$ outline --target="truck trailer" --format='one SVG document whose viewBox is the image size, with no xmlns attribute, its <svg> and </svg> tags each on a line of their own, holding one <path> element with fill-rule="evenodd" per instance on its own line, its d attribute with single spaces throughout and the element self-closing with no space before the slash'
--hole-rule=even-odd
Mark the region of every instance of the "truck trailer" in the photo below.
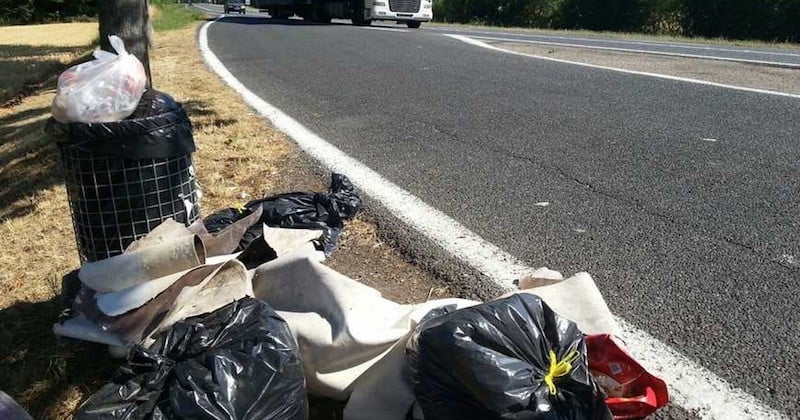
<svg viewBox="0 0 800 420">
<path fill-rule="evenodd" d="M 251 0 L 251 6 L 267 12 L 274 18 L 284 19 L 296 15 L 312 22 L 328 23 L 333 19 L 350 19 L 356 25 L 369 25 L 374 21 L 394 21 L 405 24 L 410 28 L 419 28 L 422 22 L 426 22 L 432 20 L 432 0 Z"/>
</svg>

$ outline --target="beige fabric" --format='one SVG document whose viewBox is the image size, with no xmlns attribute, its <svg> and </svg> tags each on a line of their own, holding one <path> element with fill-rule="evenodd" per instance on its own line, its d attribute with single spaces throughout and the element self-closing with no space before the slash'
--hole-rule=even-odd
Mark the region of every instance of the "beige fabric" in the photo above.
<svg viewBox="0 0 800 420">
<path fill-rule="evenodd" d="M 460 308 L 476 305 L 481 302 L 456 299 L 445 299 L 414 305 L 400 305 L 383 298 L 378 291 L 349 278 L 319 263 L 302 258 L 287 258 L 283 257 L 258 267 L 253 278 L 254 296 L 272 305 L 288 323 L 298 342 L 306 376 L 309 394 L 343 400 L 349 397 L 344 413 L 344 420 L 403 420 L 414 401 L 413 386 L 404 353 L 407 340 L 421 319 L 433 309 L 451 305 Z M 589 274 L 582 273 L 562 281 L 550 271 L 538 273 L 548 285 L 517 293 L 537 293 L 558 313 L 576 321 L 582 330 L 594 333 L 618 331 L 613 319 Z"/>
<path fill-rule="evenodd" d="M 516 293 L 531 293 L 539 296 L 557 313 L 563 317 L 572 320 L 584 334 L 607 334 L 620 335 L 620 329 L 593 279 L 588 273 L 582 272 L 562 281 L 547 285 L 524 290 Z"/>
<path fill-rule="evenodd" d="M 344 400 L 351 392 L 353 383 L 368 369 L 383 358 L 392 347 L 407 334 L 415 323 L 410 316 L 415 313 L 415 306 L 398 304 L 383 298 L 378 291 L 349 278 L 315 261 L 306 258 L 290 256 L 278 259 L 263 265 L 256 269 L 253 279 L 254 296 L 268 303 L 286 320 L 298 342 L 307 378 L 307 387 L 310 394 Z"/>
<path fill-rule="evenodd" d="M 98 292 L 111 292 L 123 290 L 148 281 L 156 279 L 201 265 L 205 262 L 205 251 L 201 240 L 196 236 L 192 235 L 166 239 L 154 245 L 136 247 L 134 251 L 124 253 L 117 256 L 90 263 L 86 263 L 81 267 L 78 276 L 85 286 Z"/>
</svg>

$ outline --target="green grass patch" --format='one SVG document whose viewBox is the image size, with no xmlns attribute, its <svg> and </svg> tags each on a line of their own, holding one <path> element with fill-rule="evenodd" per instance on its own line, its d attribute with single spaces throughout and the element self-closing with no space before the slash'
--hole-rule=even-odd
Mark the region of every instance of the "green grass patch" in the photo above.
<svg viewBox="0 0 800 420">
<path fill-rule="evenodd" d="M 203 18 L 204 14 L 195 9 L 186 7 L 186 5 L 163 2 L 153 2 L 155 7 L 160 8 L 160 15 L 153 20 L 152 24 L 155 31 L 166 31 L 180 29 L 189 26 L 194 22 Z"/>
</svg>

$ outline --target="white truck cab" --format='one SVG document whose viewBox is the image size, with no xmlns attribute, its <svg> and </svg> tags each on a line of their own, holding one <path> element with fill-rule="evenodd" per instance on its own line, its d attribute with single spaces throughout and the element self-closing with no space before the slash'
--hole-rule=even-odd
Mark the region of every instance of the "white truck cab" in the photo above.
<svg viewBox="0 0 800 420">
<path fill-rule="evenodd" d="M 373 20 L 386 20 L 404 22 L 411 28 L 416 28 L 420 27 L 421 23 L 432 20 L 432 0 L 366 0 L 371 3 L 371 9 L 364 10 L 370 15 L 364 17 Z"/>
</svg>

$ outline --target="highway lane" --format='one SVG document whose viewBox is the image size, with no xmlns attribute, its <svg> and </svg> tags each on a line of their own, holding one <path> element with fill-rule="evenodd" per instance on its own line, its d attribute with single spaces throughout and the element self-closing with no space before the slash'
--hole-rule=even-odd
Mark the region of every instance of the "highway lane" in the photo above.
<svg viewBox="0 0 800 420">
<path fill-rule="evenodd" d="M 618 51 L 636 53 L 741 62 L 779 67 L 800 68 L 800 49 L 795 48 L 756 46 L 742 46 L 723 44 L 671 41 L 657 41 L 632 37 L 615 37 L 603 34 L 591 35 L 575 35 L 541 32 L 519 29 L 494 28 L 490 27 L 485 28 L 427 23 L 417 30 L 435 33 L 447 33 L 463 35 L 490 41 L 511 41 L 553 46 L 580 47 L 608 51 Z M 222 12 L 222 5 L 205 4 L 200 6 L 208 11 Z M 391 22 L 376 22 L 375 26 L 388 27 L 398 27 Z"/>
<path fill-rule="evenodd" d="M 656 336 L 727 380 L 788 414 L 800 410 L 797 400 L 800 312 L 797 296 L 800 250 L 798 228 L 800 155 L 797 100 L 583 68 L 482 50 L 424 30 L 399 33 L 355 28 L 344 25 L 306 25 L 301 22 L 232 17 L 219 20 L 209 31 L 209 45 L 231 72 L 249 88 L 370 167 L 530 265 L 545 265 L 564 272 L 587 271 L 594 276 L 615 313 Z"/>
</svg>

